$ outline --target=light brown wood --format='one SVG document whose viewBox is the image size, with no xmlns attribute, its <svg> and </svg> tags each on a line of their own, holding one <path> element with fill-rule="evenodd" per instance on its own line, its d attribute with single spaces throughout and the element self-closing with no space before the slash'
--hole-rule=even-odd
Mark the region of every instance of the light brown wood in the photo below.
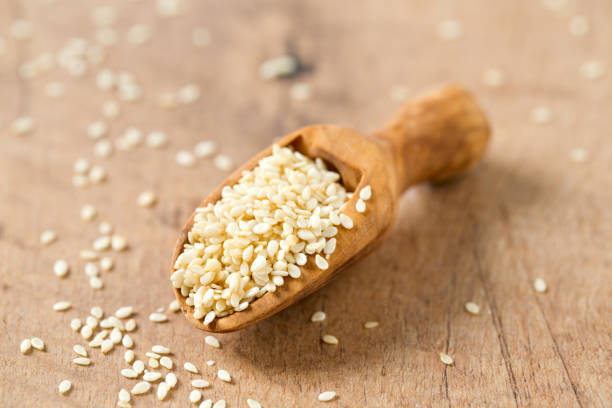
<svg viewBox="0 0 612 408">
<path fill-rule="evenodd" d="M 0 407 L 115 408 L 118 391 L 135 383 L 121 376 L 123 347 L 105 355 L 91 349 L 92 367 L 72 366 L 73 344 L 87 344 L 68 327 L 72 317 L 86 318 L 92 306 L 100 305 L 108 315 L 127 303 L 135 306 L 138 328 L 132 334 L 139 359 L 156 343 L 170 346 L 179 383 L 163 404 L 151 393 L 133 398 L 133 407 L 187 407 L 192 375 L 181 369 L 185 360 L 195 364 L 212 386 L 203 392 L 205 398 L 228 400 L 228 408 L 246 408 L 246 398 L 258 399 L 265 408 L 494 407 L 606 408 L 612 406 L 611 336 L 612 146 L 610 139 L 612 4 L 609 0 L 566 1 L 556 12 L 533 0 L 408 1 L 404 0 L 259 1 L 182 0 L 187 14 L 164 20 L 155 13 L 156 1 L 96 0 L 0 0 L 0 38 L 8 43 L 0 63 Z M 397 219 L 381 247 L 321 289 L 265 321 L 236 332 L 214 335 L 223 343 L 220 351 L 204 345 L 204 335 L 179 314 L 169 314 L 169 323 L 153 324 L 147 315 L 176 298 L 168 283 L 169 262 L 179 229 L 197 205 L 229 175 L 203 159 L 191 170 L 174 164 L 175 153 L 208 138 L 241 164 L 283 135 L 311 123 L 333 123 L 371 135 L 401 103 L 389 93 L 399 85 L 413 98 L 428 84 L 464 83 L 486 110 L 494 133 L 482 164 L 453 183 L 413 186 L 399 199 Z M 84 128 L 101 117 L 102 102 L 116 97 L 95 87 L 96 67 L 77 79 L 57 67 L 29 82 L 18 79 L 19 65 L 48 51 L 59 51 L 71 36 L 93 38 L 92 8 L 111 4 L 118 13 L 114 28 L 120 41 L 107 49 L 103 67 L 131 72 L 143 88 L 143 101 L 121 104 L 121 115 L 109 122 L 112 141 L 129 126 L 166 132 L 170 140 L 167 149 L 140 148 L 104 159 L 95 158 Z M 104 290 L 90 289 L 78 251 L 91 246 L 101 220 L 109 220 L 131 245 L 127 252 L 107 252 L 116 262 L 114 271 L 102 274 Z M 257 75 L 260 62 L 287 51 L 298 55 L 305 69 L 294 78 L 266 82 Z M 108 170 L 108 183 L 78 191 L 71 186 L 72 166 L 78 157 L 87 157 Z M 195 103 L 167 111 L 157 107 L 156 96 L 193 81 L 201 86 L 203 96 Z M 21 15 L 33 22 L 33 40 L 17 42 L 8 37 L 8 24 Z M 124 43 L 126 33 L 136 23 L 153 27 L 151 42 L 138 48 Z M 17 138 L 10 130 L 11 120 L 19 114 L 30 114 L 38 120 L 36 132 Z M 438 22 L 455 18 L 463 24 L 463 36 L 453 41 L 442 41 L 436 34 Z M 600 59 L 608 69 L 602 79 L 586 80 L 578 69 L 588 59 Z M 581 38 L 570 35 L 567 23 L 576 14 L 588 18 L 591 32 Z M 210 28 L 212 42 L 204 49 L 190 45 L 191 30 L 199 25 Z M 22 338 L 41 336 L 47 350 L 23 356 L 18 351 Z M 505 84 L 495 89 L 482 84 L 483 71 L 493 66 L 505 73 Z M 147 210 L 136 206 L 137 195 L 148 188 L 158 193 L 158 205 Z M 532 108 L 547 105 L 553 114 L 550 124 L 538 125 L 529 120 Z M 296 81 L 311 85 L 312 99 L 296 102 L 288 94 Z M 67 85 L 66 97 L 55 100 L 45 97 L 44 86 L 54 80 Z M 72 269 L 62 281 L 51 273 L 54 260 L 65 257 Z M 94 203 L 100 215 L 92 223 L 78 219 L 80 206 Z M 48 227 L 58 232 L 58 242 L 45 248 L 39 244 L 40 233 Z M 567 155 L 576 147 L 589 152 L 585 163 L 572 162 Z M 316 395 L 325 390 L 337 391 L 337 400 L 320 404 Z M 480 316 L 466 314 L 463 304 L 471 299 L 481 306 Z M 547 294 L 535 293 L 532 282 L 540 276 L 549 284 Z M 53 312 L 53 303 L 69 299 L 74 307 L 65 313 Z M 215 379 L 217 368 L 227 369 L 234 379 L 230 385 Z M 66 397 L 56 391 L 62 379 L 70 379 L 74 387 Z M 319 338 L 327 332 L 340 338 L 337 346 L 324 345 Z M 309 320 L 316 310 L 325 310 L 328 319 L 316 325 Z M 454 357 L 455 365 L 447 368 L 438 358 L 440 350 Z M 379 320 L 377 329 L 364 330 L 364 321 Z"/>
<path fill-rule="evenodd" d="M 359 213 L 354 209 L 359 194 L 354 195 L 343 212 L 353 220 L 355 226 L 350 230 L 340 228 L 336 237 L 337 249 L 330 258 L 328 270 L 320 270 L 315 264 L 313 256 L 308 257 L 308 261 L 301 269 L 301 279 L 290 279 L 277 291 L 267 294 L 251 303 L 247 309 L 215 320 L 207 325 L 193 316 L 194 308 L 187 304 L 179 289 L 173 289 L 186 318 L 196 327 L 206 331 L 222 333 L 241 329 L 273 315 L 320 288 L 381 244 L 396 217 L 398 198 L 408 187 L 423 181 L 444 181 L 456 177 L 479 161 L 489 141 L 489 125 L 483 112 L 471 95 L 464 89 L 455 85 L 436 90 L 407 103 L 390 123 L 372 138 L 361 135 L 351 129 L 328 125 L 315 125 L 296 130 L 276 143 L 282 147 L 289 146 L 311 158 L 321 157 L 340 173 L 343 185 L 350 191 L 358 191 L 369 184 L 373 192 L 373 198 L 367 202 L 367 212 Z M 213 191 L 199 206 L 204 207 L 219 200 L 224 187 L 235 184 L 244 171 L 254 168 L 262 158 L 271 154 L 271 145 L 240 167 Z M 177 258 L 182 252 L 196 215 L 195 209 L 184 226 L 177 241 L 170 265 L 174 265 Z"/>
</svg>

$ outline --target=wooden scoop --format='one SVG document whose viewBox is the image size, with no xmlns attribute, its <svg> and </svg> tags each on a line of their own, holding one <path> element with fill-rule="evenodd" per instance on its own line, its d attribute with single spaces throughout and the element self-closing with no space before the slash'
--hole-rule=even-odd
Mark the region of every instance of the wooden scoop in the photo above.
<svg viewBox="0 0 612 408">
<path fill-rule="evenodd" d="M 448 86 L 406 103 L 394 119 L 379 131 L 371 136 L 364 136 L 351 129 L 332 125 L 309 126 L 290 133 L 276 143 L 281 146 L 290 146 L 311 158 L 321 157 L 341 174 L 343 184 L 348 191 L 358 191 L 368 184 L 373 192 L 365 213 L 358 213 L 355 209 L 358 193 L 353 196 L 342 211 L 354 220 L 353 229 L 338 228 L 336 249 L 330 257 L 328 270 L 321 270 L 315 265 L 314 256 L 308 256 L 308 261 L 301 269 L 301 278 L 289 279 L 273 293 L 268 293 L 252 302 L 247 309 L 215 320 L 208 325 L 193 317 L 194 308 L 187 304 L 179 289 L 174 291 L 186 318 L 199 329 L 212 332 L 229 332 L 251 325 L 280 311 L 323 286 L 348 266 L 360 259 L 378 246 L 396 218 L 398 198 L 408 187 L 424 181 L 442 182 L 457 176 L 474 165 L 481 157 L 489 141 L 490 128 L 484 113 L 469 93 L 459 86 Z M 243 171 L 253 169 L 261 158 L 272 154 L 271 145 L 242 166 L 231 175 L 202 202 L 201 207 L 220 199 L 223 187 L 235 184 Z M 182 251 L 195 216 L 195 211 L 181 230 L 173 255 L 172 266 Z"/>
</svg>

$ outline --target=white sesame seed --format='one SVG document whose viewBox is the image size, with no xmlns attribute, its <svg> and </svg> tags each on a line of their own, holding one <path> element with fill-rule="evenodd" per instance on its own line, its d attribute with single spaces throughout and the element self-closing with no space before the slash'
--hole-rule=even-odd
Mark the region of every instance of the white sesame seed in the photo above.
<svg viewBox="0 0 612 408">
<path fill-rule="evenodd" d="M 366 210 L 366 203 L 360 197 L 356 203 L 355 207 L 357 212 L 362 213 L 364 213 Z"/>
<path fill-rule="evenodd" d="M 61 260 L 57 260 L 54 264 L 53 269 L 55 275 L 61 278 L 66 276 L 69 271 L 69 267 L 66 261 L 62 259 L 59 259 Z"/>
<path fill-rule="evenodd" d="M 222 399 L 223 400 L 218 400 L 213 406 L 212 408 L 226 408 L 226 401 Z M 207 406 L 210 407 L 210 405 Z M 202 408 L 202 406 L 199 407 Z M 206 408 L 205 406 L 204 408 Z"/>
<path fill-rule="evenodd" d="M 440 359 L 444 364 L 449 365 L 449 366 L 454 364 L 454 361 L 452 357 L 445 353 L 441 352 L 439 354 Z"/>
<path fill-rule="evenodd" d="M 370 329 L 375 328 L 379 326 L 379 322 L 375 321 L 368 321 L 364 323 L 364 328 L 366 329 Z"/>
<path fill-rule="evenodd" d="M 155 353 L 160 354 L 170 354 L 170 352 L 171 352 L 169 348 L 162 345 L 155 345 L 152 347 L 152 351 Z"/>
<path fill-rule="evenodd" d="M 139 382 L 132 388 L 131 393 L 133 395 L 139 395 L 144 394 L 149 391 L 151 387 L 150 383 L 149 383 L 145 381 L 140 381 L 142 382 Z"/>
<path fill-rule="evenodd" d="M 182 11 L 182 2 L 179 0 L 157 0 L 156 5 L 156 10 L 160 17 L 167 18 L 174 17 L 180 15 Z"/>
<path fill-rule="evenodd" d="M 162 378 L 162 373 L 151 371 L 144 373 L 143 378 L 144 380 L 150 382 L 154 382 Z"/>
<path fill-rule="evenodd" d="M 246 400 L 249 408 L 262 408 L 262 405 L 257 401 L 249 398 L 249 399 Z"/>
<path fill-rule="evenodd" d="M 104 221 L 100 223 L 99 228 L 98 230 L 100 234 L 106 235 L 110 235 L 113 231 L 113 227 L 112 226 L 109 222 L 105 221 Z"/>
<path fill-rule="evenodd" d="M 311 322 L 321 322 L 325 320 L 326 316 L 326 314 L 322 311 L 317 311 L 310 317 Z"/>
<path fill-rule="evenodd" d="M 20 344 L 20 352 L 25 355 L 26 354 L 30 351 L 32 346 L 31 341 L 30 339 L 24 339 Z"/>
<path fill-rule="evenodd" d="M 44 342 L 39 338 L 35 337 L 31 339 L 31 345 L 36 349 L 44 352 L 45 346 Z"/>
<path fill-rule="evenodd" d="M 143 191 L 138 197 L 137 202 L 140 207 L 152 207 L 156 202 L 157 198 L 154 192 L 150 191 Z"/>
<path fill-rule="evenodd" d="M 213 366 L 215 363 L 215 361 L 211 360 L 209 360 L 205 363 L 209 366 Z"/>
<path fill-rule="evenodd" d="M 40 237 L 40 241 L 42 245 L 49 245 L 54 242 L 57 238 L 57 236 L 55 232 L 51 230 L 46 230 L 42 232 Z"/>
<path fill-rule="evenodd" d="M 188 104 L 192 103 L 196 101 L 200 98 L 201 92 L 199 86 L 196 84 L 187 84 L 180 88 L 177 95 L 177 99 L 180 103 L 184 104 Z"/>
<path fill-rule="evenodd" d="M 311 98 L 311 88 L 309 84 L 303 83 L 296 83 L 291 86 L 289 93 L 290 93 L 290 97 L 294 100 L 302 101 L 307 100 Z"/>
<path fill-rule="evenodd" d="M 113 266 L 114 266 L 114 262 L 111 258 L 105 257 L 100 259 L 100 268 L 104 271 L 108 271 L 112 270 Z"/>
<path fill-rule="evenodd" d="M 559 11 L 567 5 L 567 0 L 542 0 L 543 5 L 551 10 L 555 11 Z"/>
<path fill-rule="evenodd" d="M 180 305 L 178 301 L 176 299 L 169 303 L 168 309 L 173 312 L 178 312 L 180 309 Z"/>
<path fill-rule="evenodd" d="M 146 140 L 146 144 L 148 147 L 155 148 L 161 148 L 167 145 L 167 137 L 164 132 L 158 131 L 153 131 L 148 134 Z"/>
<path fill-rule="evenodd" d="M 97 318 L 92 316 L 88 316 L 86 319 L 86 325 L 90 326 L 93 329 L 95 329 L 98 325 L 99 322 Z"/>
<path fill-rule="evenodd" d="M 170 92 L 166 92 L 161 94 L 157 96 L 157 102 L 159 106 L 165 109 L 171 109 L 176 107 L 177 105 L 177 98 L 175 94 Z"/>
<path fill-rule="evenodd" d="M 531 114 L 531 119 L 533 123 L 540 124 L 546 124 L 551 122 L 552 118 L 552 112 L 548 107 L 544 106 L 539 106 L 532 109 Z"/>
<path fill-rule="evenodd" d="M 79 253 L 80 258 L 86 261 L 93 261 L 97 260 L 99 256 L 98 255 L 95 251 L 89 250 L 81 250 Z"/>
<path fill-rule="evenodd" d="M 119 401 L 128 402 L 131 400 L 131 396 L 128 390 L 122 388 L 119 392 L 118 397 Z"/>
<path fill-rule="evenodd" d="M 101 111 L 102 111 L 103 116 L 107 117 L 108 118 L 116 118 L 120 113 L 120 108 L 119 104 L 115 101 L 111 100 L 108 100 L 103 103 Z"/>
<path fill-rule="evenodd" d="M 536 291 L 542 293 L 547 291 L 547 285 L 545 281 L 541 278 L 537 278 L 534 282 L 534 287 Z"/>
<path fill-rule="evenodd" d="M 17 19 L 11 23 L 9 27 L 9 33 L 12 38 L 19 40 L 30 38 L 32 33 L 32 28 L 30 22 L 26 20 L 22 19 Z"/>
<path fill-rule="evenodd" d="M 170 387 L 167 383 L 163 382 L 159 383 L 159 384 L 156 392 L 158 400 L 163 401 L 166 397 L 170 389 Z"/>
<path fill-rule="evenodd" d="M 145 368 L 145 367 L 144 363 L 140 360 L 136 360 L 132 365 L 133 368 L 136 373 L 141 374 L 144 372 Z"/>
<path fill-rule="evenodd" d="M 24 117 L 19 117 L 13 121 L 12 125 L 12 129 L 15 134 L 19 136 L 24 135 L 33 131 L 35 126 L 35 122 L 33 118 L 26 116 L 22 116 Z"/>
<path fill-rule="evenodd" d="M 210 383 L 207 381 L 203 379 L 195 379 L 191 381 L 191 386 L 195 388 L 206 388 L 210 386 Z"/>
<path fill-rule="evenodd" d="M 315 257 L 315 262 L 318 268 L 322 270 L 327 270 L 329 266 L 328 262 L 321 255 L 317 254 Z"/>
<path fill-rule="evenodd" d="M 393 85 L 389 91 L 389 95 L 390 99 L 398 102 L 402 102 L 407 100 L 410 97 L 411 93 L 410 89 L 408 87 L 401 85 Z"/>
<path fill-rule="evenodd" d="M 108 127 L 106 123 L 102 121 L 95 121 L 88 125 L 86 132 L 87 136 L 91 139 L 100 139 L 105 136 L 108 132 Z"/>
<path fill-rule="evenodd" d="M 600 78 L 604 75 L 606 70 L 605 66 L 601 61 L 595 60 L 588 60 L 583 63 L 580 67 L 580 74 L 585 78 L 590 80 L 594 80 Z"/>
<path fill-rule="evenodd" d="M 134 360 L 135 358 L 135 354 L 133 350 L 127 350 L 124 354 L 124 359 L 127 364 L 131 364 Z"/>
<path fill-rule="evenodd" d="M 75 318 L 71 320 L 70 325 L 71 329 L 76 332 L 78 332 L 80 329 L 82 325 L 82 321 L 80 319 L 76 318 Z"/>
<path fill-rule="evenodd" d="M 162 313 L 151 313 L 149 316 L 149 320 L 153 322 L 160 323 L 165 322 L 168 320 L 166 315 Z"/>
<path fill-rule="evenodd" d="M 457 20 L 444 20 L 438 23 L 437 30 L 438 37 L 444 40 L 454 40 L 460 38 L 463 34 L 463 26 L 461 22 Z"/>
<path fill-rule="evenodd" d="M 198 403 L 201 399 L 202 397 L 202 393 L 198 390 L 194 390 L 190 392 L 189 397 L 190 402 L 194 404 Z"/>
<path fill-rule="evenodd" d="M 344 214 L 340 214 L 340 220 L 343 227 L 347 229 L 352 229 L 354 225 L 353 221 L 348 215 Z"/>
<path fill-rule="evenodd" d="M 71 388 L 72 387 L 72 383 L 68 380 L 64 380 L 62 381 L 61 381 L 58 387 L 58 389 L 60 394 L 64 394 L 68 392 Z"/>
<path fill-rule="evenodd" d="M 146 352 L 145 354 L 146 356 L 154 359 L 158 360 L 162 357 L 158 354 L 153 352 Z"/>
<path fill-rule="evenodd" d="M 113 350 L 114 346 L 115 343 L 110 339 L 106 339 L 102 341 L 101 346 L 101 352 L 104 354 L 106 354 Z"/>
<path fill-rule="evenodd" d="M 588 153 L 585 149 L 581 148 L 573 148 L 569 153 L 569 158 L 572 162 L 579 163 L 585 163 L 588 158 Z"/>
<path fill-rule="evenodd" d="M 291 76 L 297 72 L 299 68 L 298 60 L 293 55 L 281 55 L 281 56 L 270 59 L 262 63 L 259 70 L 260 76 L 264 79 L 268 80 L 273 79 Z"/>
<path fill-rule="evenodd" d="M 137 378 L 139 374 L 133 369 L 127 368 L 126 369 L 122 369 L 120 373 L 123 376 L 126 378 L 132 379 Z"/>
<path fill-rule="evenodd" d="M 176 163 L 184 167 L 190 167 L 194 166 L 195 162 L 195 158 L 193 154 L 191 152 L 187 151 L 178 151 L 175 157 Z"/>
<path fill-rule="evenodd" d="M 169 370 L 171 370 L 173 367 L 173 363 L 172 359 L 167 356 L 162 356 L 159 362 L 161 366 Z"/>
<path fill-rule="evenodd" d="M 90 186 L 90 184 L 88 176 L 78 174 L 74 174 L 72 178 L 72 185 L 76 188 L 82 189 Z"/>
<path fill-rule="evenodd" d="M 84 270 L 86 275 L 90 277 L 95 277 L 99 276 L 99 268 L 96 263 L 91 262 L 87 262 L 85 265 Z"/>
<path fill-rule="evenodd" d="M 476 303 L 469 301 L 471 302 L 467 302 L 464 306 L 466 311 L 470 313 L 470 314 L 477 315 L 480 313 L 480 308 Z"/>
<path fill-rule="evenodd" d="M 587 34 L 590 30 L 590 25 L 588 20 L 586 17 L 579 15 L 572 17 L 569 21 L 569 30 L 572 35 L 577 36 L 583 36 Z"/>
<path fill-rule="evenodd" d="M 505 74 L 500 70 L 496 68 L 486 68 L 482 75 L 482 80 L 483 84 L 487 86 L 492 88 L 496 88 L 502 86 L 505 82 Z"/>
<path fill-rule="evenodd" d="M 106 180 L 106 171 L 103 167 L 99 165 L 95 165 L 90 169 L 89 174 L 89 179 L 92 184 L 99 184 Z"/>
<path fill-rule="evenodd" d="M 176 386 L 177 382 L 177 378 L 175 374 L 173 373 L 168 373 L 165 378 L 165 382 L 172 388 L 173 388 Z"/>
<path fill-rule="evenodd" d="M 196 374 L 200 373 L 199 372 L 195 365 L 189 362 L 185 362 L 187 363 L 184 363 L 184 369 L 189 372 Z"/>
<path fill-rule="evenodd" d="M 362 201 L 367 201 L 371 198 L 372 194 L 372 190 L 370 185 L 366 185 L 360 190 L 359 195 L 360 199 L 364 200 Z"/>
<path fill-rule="evenodd" d="M 201 158 L 207 158 L 213 156 L 217 149 L 216 144 L 214 141 L 207 140 L 209 141 L 204 141 L 200 142 L 195 146 L 194 151 L 195 156 Z"/>
<path fill-rule="evenodd" d="M 88 354 L 86 348 L 81 345 L 77 344 L 73 346 L 73 351 L 78 355 L 84 357 L 88 357 Z"/>
<path fill-rule="evenodd" d="M 109 26 L 114 24 L 116 20 L 116 13 L 113 7 L 109 5 L 102 5 L 104 6 L 99 6 L 93 9 L 91 16 L 92 20 L 96 25 L 101 26 Z"/>
<path fill-rule="evenodd" d="M 205 47 L 210 43 L 211 39 L 210 34 L 208 29 L 204 27 L 195 27 L 192 32 L 192 41 L 195 46 L 200 48 Z"/>
<path fill-rule="evenodd" d="M 119 235 L 115 234 L 111 236 L 111 246 L 113 250 L 117 251 L 121 251 L 126 249 L 127 247 L 127 241 L 124 236 Z"/>
<path fill-rule="evenodd" d="M 209 335 L 205 337 L 205 343 L 210 346 L 216 348 L 220 348 L 221 346 L 219 341 L 216 337 Z"/>
<path fill-rule="evenodd" d="M 123 319 L 130 317 L 133 313 L 133 307 L 131 306 L 123 306 L 116 310 L 115 315 L 117 317 Z"/>
<path fill-rule="evenodd" d="M 210 324 L 216 317 L 216 315 L 214 311 L 211 311 L 207 313 L 203 321 L 203 324 L 206 325 Z"/>
<path fill-rule="evenodd" d="M 88 366 L 91 364 L 91 360 L 88 358 L 83 357 L 79 357 L 74 359 L 73 358 L 73 363 L 80 366 Z"/>
<path fill-rule="evenodd" d="M 92 288 L 98 290 L 98 289 L 102 289 L 104 285 L 102 280 L 99 278 L 95 276 L 93 276 L 89 278 L 89 283 Z"/>
<path fill-rule="evenodd" d="M 120 344 L 118 343 L 122 342 L 123 336 L 123 334 L 119 328 L 115 327 L 116 328 L 113 328 L 110 334 L 110 337 L 111 341 L 115 344 Z"/>
<path fill-rule="evenodd" d="M 153 358 L 149 358 L 147 363 L 150 368 L 155 368 L 153 369 L 159 368 L 160 364 L 158 359 Z"/>
<path fill-rule="evenodd" d="M 218 154 L 214 159 L 214 164 L 218 169 L 223 171 L 227 171 L 231 170 L 234 166 L 233 160 L 228 156 L 223 154 Z"/>
<path fill-rule="evenodd" d="M 93 334 L 93 330 L 91 326 L 86 325 L 81 327 L 80 332 L 81 336 L 86 340 L 88 340 Z"/>
<path fill-rule="evenodd" d="M 103 251 L 108 250 L 111 244 L 111 238 L 108 236 L 101 236 L 94 240 L 92 247 L 95 251 Z"/>
<path fill-rule="evenodd" d="M 62 301 L 55 303 L 53 306 L 53 310 L 58 312 L 65 311 L 69 310 L 72 306 L 70 302 L 66 301 Z"/>
<path fill-rule="evenodd" d="M 152 33 L 151 29 L 146 25 L 142 24 L 138 24 L 133 26 L 128 30 L 126 38 L 128 43 L 134 45 L 142 45 L 146 43 L 151 39 Z"/>
<path fill-rule="evenodd" d="M 90 221 L 97 215 L 97 211 L 93 205 L 87 204 L 81 208 L 80 212 L 80 216 L 83 221 Z"/>
<path fill-rule="evenodd" d="M 111 155 L 113 151 L 113 147 L 110 141 L 106 139 L 102 139 L 102 140 L 97 141 L 94 146 L 94 153 L 96 156 L 105 158 L 110 156 Z"/>
<path fill-rule="evenodd" d="M 339 343 L 338 339 L 334 336 L 332 335 L 326 334 L 322 336 L 322 341 L 327 344 L 333 345 L 337 345 Z"/>
<path fill-rule="evenodd" d="M 327 391 L 320 393 L 318 397 L 318 400 L 322 402 L 327 402 L 332 400 L 336 397 L 336 393 L 333 391 Z"/>
<path fill-rule="evenodd" d="M 118 401 L 117 403 L 117 407 L 120 408 L 132 408 L 132 404 L 131 406 L 130 402 Z"/>
<path fill-rule="evenodd" d="M 136 326 L 136 321 L 133 319 L 129 319 L 125 324 L 125 329 L 127 332 L 131 332 L 135 330 Z"/>
<path fill-rule="evenodd" d="M 217 374 L 218 378 L 223 381 L 228 383 L 231 382 L 231 378 L 230 374 L 226 370 L 220 369 Z"/>
</svg>

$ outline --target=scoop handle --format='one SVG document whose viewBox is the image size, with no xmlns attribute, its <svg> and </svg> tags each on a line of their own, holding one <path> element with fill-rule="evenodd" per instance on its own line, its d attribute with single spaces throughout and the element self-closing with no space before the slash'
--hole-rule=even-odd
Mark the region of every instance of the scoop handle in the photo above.
<svg viewBox="0 0 612 408">
<path fill-rule="evenodd" d="M 458 85 L 449 85 L 424 95 L 405 104 L 391 122 L 372 135 L 389 143 L 395 164 L 399 193 L 412 185 L 425 181 L 438 183 L 454 178 L 473 166 L 483 155 L 490 137 L 490 127 L 485 114 L 471 94 Z"/>
</svg>

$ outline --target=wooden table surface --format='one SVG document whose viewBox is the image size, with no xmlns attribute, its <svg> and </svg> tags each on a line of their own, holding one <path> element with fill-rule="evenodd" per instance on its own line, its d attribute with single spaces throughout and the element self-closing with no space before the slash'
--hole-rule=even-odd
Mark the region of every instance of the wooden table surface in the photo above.
<svg viewBox="0 0 612 408">
<path fill-rule="evenodd" d="M 86 318 L 91 307 L 99 304 L 108 315 L 122 305 L 134 305 L 139 328 L 133 334 L 139 359 L 154 343 L 171 346 L 179 384 L 163 404 L 152 394 L 133 398 L 134 407 L 189 406 L 190 376 L 182 367 L 185 360 L 196 364 L 213 386 L 204 391 L 205 398 L 226 399 L 229 407 L 246 407 L 246 398 L 256 399 L 265 407 L 468 407 L 612 407 L 611 333 L 612 153 L 610 113 L 612 98 L 612 4 L 608 0 L 562 1 L 353 1 L 183 1 L 184 15 L 161 19 L 152 1 L 2 0 L 0 4 L 0 91 L 0 407 L 114 407 L 120 387 L 131 388 L 135 382 L 121 377 L 123 349 L 119 348 L 105 356 L 92 348 L 92 367 L 73 366 L 72 345 L 86 343 L 68 327 L 72 317 Z M 458 82 L 471 89 L 489 113 L 493 129 L 492 145 L 483 163 L 461 180 L 441 187 L 417 186 L 403 196 L 396 226 L 381 248 L 324 289 L 270 319 L 239 332 L 216 336 L 223 342 L 220 351 L 204 345 L 204 333 L 196 330 L 179 314 L 170 314 L 170 323 L 155 324 L 147 320 L 149 313 L 173 300 L 168 263 L 179 228 L 199 201 L 227 175 L 205 159 L 189 170 L 174 163 L 174 154 L 203 140 L 213 140 L 239 164 L 283 134 L 308 123 L 335 123 L 371 133 L 392 115 L 400 103 L 388 94 L 403 85 L 411 96 L 430 85 Z M 101 68 L 131 72 L 144 91 L 141 102 L 120 102 L 121 116 L 109 120 L 109 139 L 116 139 L 128 126 L 167 132 L 169 147 L 158 151 L 144 146 L 103 159 L 93 155 L 93 142 L 84 135 L 87 124 L 102 118 L 101 107 L 113 94 L 96 88 L 95 75 Z M 58 52 L 72 36 L 94 40 L 93 7 L 111 4 L 118 14 L 113 26 L 121 41 L 107 48 L 105 60 L 77 79 L 58 67 L 27 81 L 17 74 L 20 65 L 45 52 Z M 78 251 L 91 246 L 101 220 L 107 220 L 130 241 L 128 251 L 110 254 L 117 266 L 102 275 L 104 290 L 90 288 Z M 288 52 L 298 56 L 305 68 L 292 79 L 264 81 L 257 69 L 264 60 Z M 84 190 L 72 187 L 73 162 L 83 156 L 108 170 L 108 182 Z M 176 90 L 186 83 L 198 83 L 203 93 L 197 102 L 167 111 L 157 106 L 157 94 Z M 126 30 L 137 23 L 152 27 L 152 39 L 142 47 L 125 43 Z M 450 42 L 437 37 L 438 22 L 452 18 L 462 23 L 464 35 Z M 16 40 L 9 36 L 9 24 L 20 16 L 32 22 L 32 39 Z M 596 81 L 583 78 L 578 69 L 586 60 L 600 60 L 609 71 Z M 11 132 L 11 123 L 18 115 L 31 115 L 36 121 L 36 131 L 20 137 Z M 587 16 L 591 30 L 585 37 L 572 36 L 567 24 L 574 15 Z M 483 71 L 494 66 L 506 74 L 506 82 L 496 89 L 482 84 Z M 18 353 L 21 339 L 38 336 L 46 342 L 46 352 Z M 312 99 L 298 102 L 289 97 L 290 86 L 298 81 L 311 85 Z M 197 49 L 191 42 L 192 29 L 205 26 L 211 32 L 211 45 Z M 135 204 L 139 192 L 149 189 L 158 193 L 158 204 L 150 210 Z M 550 107 L 552 118 L 549 124 L 534 124 L 529 115 L 536 106 Z M 66 258 L 72 268 L 68 278 L 58 279 L 51 270 L 55 259 Z M 65 97 L 51 100 L 43 91 L 52 80 L 66 84 Z M 90 223 L 80 221 L 79 210 L 86 202 L 95 205 L 99 216 Z M 42 247 L 38 238 L 45 228 L 57 231 L 58 242 Z M 234 380 L 230 385 L 213 379 L 218 368 L 229 370 Z M 333 389 L 339 396 L 329 404 L 317 401 L 319 392 Z M 64 397 L 56 390 L 61 379 L 71 379 L 74 388 Z M 463 305 L 471 299 L 482 307 L 479 317 L 466 313 Z M 329 347 L 318 340 L 325 333 L 337 335 L 341 344 Z M 56 313 L 51 306 L 59 300 L 72 301 L 72 310 Z M 583 164 L 568 158 L 576 147 L 589 153 Z M 324 323 L 310 323 L 309 318 L 316 309 L 328 313 Z M 533 282 L 539 276 L 549 284 L 547 293 L 535 292 Z M 454 357 L 455 366 L 445 366 L 438 357 L 441 350 Z M 379 328 L 367 330 L 361 326 L 368 320 L 380 321 Z"/>
</svg>

